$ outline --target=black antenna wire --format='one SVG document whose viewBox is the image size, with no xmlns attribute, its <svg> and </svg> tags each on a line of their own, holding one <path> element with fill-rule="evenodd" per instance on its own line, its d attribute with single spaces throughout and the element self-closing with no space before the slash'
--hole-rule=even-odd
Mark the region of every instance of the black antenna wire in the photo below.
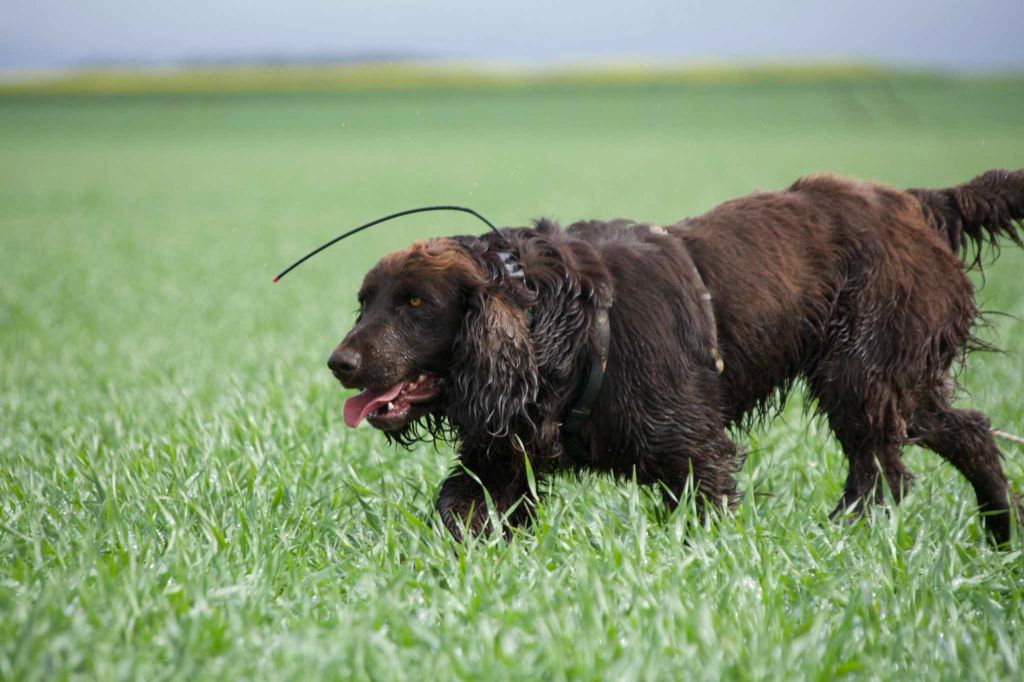
<svg viewBox="0 0 1024 682">
<path fill-rule="evenodd" d="M 291 271 L 307 260 L 336 243 L 365 229 L 390 220 L 412 214 L 436 211 L 454 211 L 467 213 L 472 215 L 487 225 L 499 237 L 503 236 L 496 226 L 474 210 L 469 208 L 450 205 L 441 205 L 415 208 L 402 211 L 382 217 L 352 229 L 318 247 L 290 265 L 272 279 L 275 283 Z"/>
</svg>

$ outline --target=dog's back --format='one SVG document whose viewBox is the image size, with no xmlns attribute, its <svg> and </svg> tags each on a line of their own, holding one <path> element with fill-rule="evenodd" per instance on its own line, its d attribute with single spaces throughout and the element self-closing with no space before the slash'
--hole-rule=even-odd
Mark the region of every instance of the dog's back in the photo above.
<svg viewBox="0 0 1024 682">
<path fill-rule="evenodd" d="M 979 256 L 983 245 L 1004 237 L 1021 244 L 1020 222 L 1024 215 L 1024 172 L 991 171 L 963 185 L 943 190 L 902 190 L 829 176 L 807 177 L 781 192 L 759 193 L 725 203 L 675 227 L 698 265 L 713 298 L 732 420 L 739 420 L 783 393 L 794 379 L 803 375 L 820 412 L 824 413 L 850 460 L 850 478 L 837 511 L 858 503 L 874 487 L 879 466 L 897 500 L 910 478 L 900 459 L 900 446 L 910 440 L 923 443 L 951 461 L 974 485 L 983 509 L 1006 510 L 1010 499 L 985 417 L 979 413 L 954 409 L 950 404 L 950 364 L 976 346 L 971 331 L 978 312 L 960 255 L 970 242 Z M 1000 539 L 1009 536 L 1005 513 L 988 524 Z"/>
<path fill-rule="evenodd" d="M 938 233 L 930 227 L 914 198 L 908 193 L 873 184 L 827 176 L 812 176 L 778 192 L 761 192 L 721 204 L 706 214 L 680 223 L 677 228 L 700 270 L 713 299 L 733 410 L 735 420 L 766 404 L 800 374 L 813 374 L 825 357 L 872 355 L 877 365 L 907 364 L 900 350 L 932 346 L 927 338 L 953 322 L 953 349 L 962 347 L 974 315 L 969 283 L 960 264 Z M 898 336 L 903 343 L 894 344 L 890 336 Z"/>
</svg>

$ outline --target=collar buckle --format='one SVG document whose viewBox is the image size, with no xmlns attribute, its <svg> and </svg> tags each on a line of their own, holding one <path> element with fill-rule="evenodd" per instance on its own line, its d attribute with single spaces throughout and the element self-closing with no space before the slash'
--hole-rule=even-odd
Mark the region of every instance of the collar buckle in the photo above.
<svg viewBox="0 0 1024 682">
<path fill-rule="evenodd" d="M 521 281 L 525 281 L 525 273 L 520 262 L 513 252 L 509 250 L 500 250 L 495 252 L 510 278 Z"/>
</svg>

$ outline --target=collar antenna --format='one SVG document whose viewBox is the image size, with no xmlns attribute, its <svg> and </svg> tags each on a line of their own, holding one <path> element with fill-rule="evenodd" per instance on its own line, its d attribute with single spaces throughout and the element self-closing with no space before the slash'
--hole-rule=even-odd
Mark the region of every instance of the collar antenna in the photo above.
<svg viewBox="0 0 1024 682">
<path fill-rule="evenodd" d="M 463 212 L 472 215 L 487 225 L 494 233 L 503 238 L 502 234 L 496 226 L 476 211 L 465 207 L 450 205 L 440 205 L 415 208 L 401 211 L 379 218 L 354 228 L 323 244 L 305 255 L 287 267 L 273 278 L 273 282 L 277 282 L 288 273 L 312 257 L 331 246 L 361 231 L 379 224 L 401 217 L 418 213 L 440 211 L 446 211 Z"/>
</svg>

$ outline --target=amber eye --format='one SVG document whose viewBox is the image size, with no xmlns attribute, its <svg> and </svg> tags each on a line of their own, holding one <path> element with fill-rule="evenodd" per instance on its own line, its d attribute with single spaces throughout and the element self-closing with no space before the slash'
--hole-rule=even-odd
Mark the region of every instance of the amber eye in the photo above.
<svg viewBox="0 0 1024 682">
<path fill-rule="evenodd" d="M 411 307 L 416 308 L 420 307 L 424 301 L 419 297 L 413 296 L 409 298 L 408 303 Z"/>
</svg>

